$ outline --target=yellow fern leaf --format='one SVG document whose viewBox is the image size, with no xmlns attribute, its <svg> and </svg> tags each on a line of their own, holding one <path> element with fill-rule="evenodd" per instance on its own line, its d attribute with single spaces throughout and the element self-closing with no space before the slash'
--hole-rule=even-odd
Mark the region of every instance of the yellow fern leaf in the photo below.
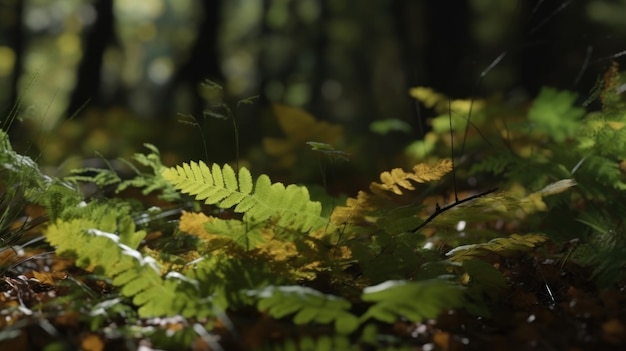
<svg viewBox="0 0 626 351">
<path fill-rule="evenodd" d="M 183 211 L 180 219 L 179 226 L 180 230 L 193 235 L 200 237 L 206 237 L 208 234 L 204 228 L 205 224 L 209 219 L 209 217 L 202 213 L 199 213 Z"/>
<path fill-rule="evenodd" d="M 377 209 L 384 208 L 389 205 L 392 200 L 392 194 L 399 196 L 405 195 L 407 191 L 412 191 L 416 190 L 414 183 L 424 183 L 441 179 L 446 174 L 452 170 L 452 160 L 445 159 L 434 165 L 424 164 L 419 164 L 413 167 L 413 172 L 406 172 L 399 168 L 381 173 L 380 178 L 382 183 L 372 182 L 370 185 L 370 192 L 359 191 L 356 198 L 348 198 L 346 202 L 346 206 L 339 206 L 335 208 L 331 216 L 331 222 L 335 224 L 340 225 L 347 223 L 363 224 L 375 222 L 376 218 L 368 218 L 368 214 Z"/>
<path fill-rule="evenodd" d="M 294 242 L 290 240 L 282 240 L 276 237 L 276 235 L 273 230 L 268 228 L 261 231 L 262 236 L 265 240 L 266 244 L 259 248 L 259 252 L 268 255 L 275 261 L 279 262 L 283 262 L 298 256 L 299 254 L 298 250 Z"/>
<path fill-rule="evenodd" d="M 451 110 L 456 113 L 465 114 L 469 113 L 471 107 L 474 111 L 482 109 L 484 106 L 484 101 L 467 99 L 463 100 L 452 100 L 447 96 L 437 92 L 431 88 L 418 86 L 410 89 L 409 91 L 409 95 L 424 104 L 428 109 L 433 109 L 440 114 L 448 114 Z"/>
<path fill-rule="evenodd" d="M 223 235 L 223 233 L 212 232 L 211 228 L 215 225 L 220 226 L 217 222 L 226 222 L 224 220 L 201 213 L 183 212 L 179 225 L 180 230 L 193 235 L 204 241 L 210 250 L 219 249 L 225 249 L 228 242 L 237 242 L 237 238 L 232 238 L 240 235 L 236 233 L 230 233 L 231 237 Z M 257 245 L 248 248 L 253 250 L 248 252 L 248 254 L 261 254 L 269 257 L 276 262 L 283 262 L 298 256 L 298 251 L 295 244 L 290 240 L 282 240 L 276 236 L 275 232 L 270 228 L 265 227 L 257 229 L 260 236 L 260 240 L 254 240 Z M 213 251 L 213 254 L 219 253 L 232 255 L 241 253 L 240 249 L 234 248 L 231 250 L 223 250 Z M 244 235 L 247 233 L 238 233 Z"/>
<path fill-rule="evenodd" d="M 432 108 L 443 104 L 448 98 L 444 95 L 438 93 L 431 88 L 418 86 L 410 89 L 409 91 L 409 95 L 423 103 L 427 108 Z M 436 108 L 437 110 L 440 108 Z"/>
<path fill-rule="evenodd" d="M 387 192 L 391 192 L 397 195 L 403 195 L 402 189 L 414 191 L 416 187 L 410 182 L 423 183 L 440 179 L 452 170 L 452 161 L 446 158 L 435 165 L 431 165 L 423 163 L 417 165 L 413 167 L 413 172 L 409 173 L 399 168 L 395 168 L 389 172 L 386 171 L 380 174 L 381 183 L 372 182 L 370 186 L 372 193 L 382 196 Z"/>
<path fill-rule="evenodd" d="M 232 239 L 215 233 L 211 233 L 206 230 L 207 223 L 209 223 L 213 220 L 220 220 L 220 219 L 206 215 L 202 213 L 196 213 L 183 211 L 179 224 L 179 229 L 184 232 L 195 236 L 203 242 L 203 250 L 211 251 L 212 254 L 225 253 L 227 248 L 228 244 L 232 242 Z"/>
</svg>

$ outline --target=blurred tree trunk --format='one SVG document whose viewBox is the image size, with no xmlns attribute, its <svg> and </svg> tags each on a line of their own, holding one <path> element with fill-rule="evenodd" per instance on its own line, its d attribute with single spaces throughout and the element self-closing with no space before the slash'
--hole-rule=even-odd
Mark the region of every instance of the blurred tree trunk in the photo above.
<svg viewBox="0 0 626 351">
<path fill-rule="evenodd" d="M 3 37 L 8 42 L 0 44 L 8 45 L 14 52 L 14 63 L 12 75 L 10 78 L 10 92 L 4 95 L 8 100 L 0 102 L 3 107 L 2 117 L 14 118 L 18 117 L 20 105 L 19 79 L 23 69 L 23 52 L 24 48 L 23 21 L 24 1 L 2 1 L 0 4 L 0 12 L 6 16 L 8 16 L 13 20 L 5 22 L 6 27 L 3 26 Z M 19 134 L 19 123 L 10 123 L 13 121 L 7 121 L 1 125 L 5 128 L 13 127 L 8 131 L 13 138 Z"/>
<path fill-rule="evenodd" d="M 221 16 L 222 2 L 218 0 L 213 0 L 209 1 L 199 1 L 203 14 L 202 23 L 198 29 L 197 38 L 191 49 L 189 59 L 184 64 L 179 67 L 173 82 L 170 86 L 172 95 L 175 89 L 179 89 L 181 84 L 187 84 L 191 85 L 191 91 L 196 92 L 199 83 L 207 79 L 223 84 L 223 75 L 219 63 L 218 41 L 219 29 L 221 21 Z M 193 94 L 194 98 L 192 109 L 194 115 L 200 116 L 204 107 L 204 102 L 198 94 Z M 169 111 L 175 113 L 181 111 Z"/>
<path fill-rule="evenodd" d="M 329 17 L 328 4 L 328 0 L 322 0 L 319 5 L 321 10 L 318 21 L 315 24 L 313 41 L 315 60 L 311 76 L 311 86 L 312 96 L 309 104 L 311 113 L 321 119 L 327 119 L 330 114 L 328 110 L 328 104 L 326 98 L 322 95 L 323 86 L 329 78 L 329 74 L 326 59 L 329 41 L 328 34 L 326 28 Z"/>
<path fill-rule="evenodd" d="M 467 1 L 441 0 L 439 1 L 427 1 L 426 9 L 428 22 L 428 42 L 425 49 L 428 78 L 426 85 L 455 97 L 460 96 L 467 96 L 472 89 L 471 78 L 464 69 L 465 64 L 464 59 L 468 57 L 467 53 L 472 41 L 469 32 L 469 19 L 470 15 Z"/>
<path fill-rule="evenodd" d="M 524 25 L 525 45 L 522 52 L 522 63 L 520 68 L 523 85 L 531 96 L 537 95 L 542 86 L 550 85 L 563 89 L 577 90 L 582 94 L 587 94 L 593 85 L 598 75 L 602 74 L 605 68 L 610 64 L 610 60 L 606 60 L 603 64 L 598 64 L 597 57 L 602 55 L 597 51 L 610 48 L 606 41 L 597 40 L 602 37 L 612 37 L 604 30 L 600 30 L 586 18 L 587 3 L 578 1 L 562 2 L 546 2 L 539 0 L 535 0 L 525 3 L 525 15 L 528 19 Z M 620 48 L 624 41 L 620 41 Z M 596 61 L 595 65 L 589 64 Z"/>
<path fill-rule="evenodd" d="M 90 101 L 98 98 L 99 89 L 101 82 L 101 71 L 103 59 L 103 55 L 106 48 L 114 39 L 114 25 L 113 0 L 97 0 L 94 5 L 97 17 L 96 21 L 86 37 L 84 54 L 77 73 L 77 84 L 72 94 L 66 115 L 70 117 L 78 113 L 80 109 Z"/>
<path fill-rule="evenodd" d="M 427 33 L 425 33 L 424 20 L 428 15 L 426 11 L 425 1 L 405 0 L 394 0 L 391 6 L 395 17 L 396 33 L 400 43 L 401 47 L 403 70 L 406 72 L 404 82 L 407 93 L 404 95 L 407 102 L 407 108 L 411 115 L 410 122 L 414 127 L 416 138 L 423 138 L 427 130 L 426 117 L 422 112 L 419 102 L 408 95 L 409 89 L 416 86 L 428 85 L 425 63 L 425 45 Z"/>
</svg>

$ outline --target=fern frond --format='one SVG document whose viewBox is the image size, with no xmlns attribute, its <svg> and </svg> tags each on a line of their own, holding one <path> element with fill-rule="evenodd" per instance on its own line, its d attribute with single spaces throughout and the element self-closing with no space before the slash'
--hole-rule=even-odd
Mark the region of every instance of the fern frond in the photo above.
<svg viewBox="0 0 626 351">
<path fill-rule="evenodd" d="M 255 304 L 257 300 L 246 292 L 263 287 L 296 283 L 285 275 L 289 275 L 285 270 L 277 271 L 272 266 L 273 262 L 269 262 L 263 255 L 249 254 L 239 256 L 217 255 L 206 255 L 188 264 L 181 273 L 197 282 L 201 296 L 211 296 L 211 304 L 222 311 L 232 306 L 250 306 Z"/>
<path fill-rule="evenodd" d="M 65 180 L 76 183 L 82 182 L 85 183 L 93 183 L 100 188 L 114 184 L 118 184 L 121 180 L 115 171 L 108 169 L 104 169 L 88 167 L 90 168 L 86 168 L 72 169 L 69 176 L 64 177 Z"/>
<path fill-rule="evenodd" d="M 495 238 L 486 243 L 467 245 L 457 247 L 451 250 L 446 254 L 450 258 L 447 260 L 457 262 L 484 257 L 493 254 L 507 257 L 516 254 L 526 252 L 531 250 L 540 244 L 548 240 L 547 236 L 540 234 L 527 234 L 523 235 L 513 234 L 509 237 L 505 238 Z"/>
<path fill-rule="evenodd" d="M 139 314 L 144 317 L 161 316 L 170 316 L 180 314 L 191 316 L 207 315 L 211 314 L 210 303 L 200 298 L 195 281 L 175 272 L 162 277 L 160 268 L 152 258 L 143 256 L 140 252 L 122 243 L 119 236 L 99 229 L 97 223 L 89 219 L 75 219 L 67 221 L 58 220 L 46 229 L 45 236 L 50 244 L 56 246 L 58 254 L 67 255 L 75 258 L 77 266 L 92 270 L 99 270 L 105 275 L 112 278 L 113 285 L 120 287 L 122 295 L 133 298 L 134 305 L 139 306 Z M 145 233 L 136 234 L 142 237 Z"/>
<path fill-rule="evenodd" d="M 346 260 L 350 252 L 344 247 L 335 247 L 330 254 L 328 250 L 328 237 L 322 228 L 305 236 L 295 230 L 285 230 L 270 223 L 248 223 L 238 220 L 229 220 L 206 216 L 202 214 L 184 213 L 180 222 L 180 229 L 195 236 L 203 243 L 199 245 L 199 252 L 213 256 L 240 258 L 247 258 L 254 257 L 268 261 L 268 271 L 277 272 L 281 276 L 288 277 L 294 281 L 298 279 L 312 279 L 319 270 L 328 265 L 330 259 L 328 255 L 332 256 L 333 264 Z"/>
<path fill-rule="evenodd" d="M 0 130 L 0 169 L 9 173 L 10 177 L 18 182 L 20 188 L 23 189 L 23 195 L 26 201 L 41 205 L 42 195 L 54 181 L 52 178 L 47 176 L 42 173 L 36 163 L 29 157 L 19 154 L 13 150 L 10 142 L 9 137 L 5 131 Z M 15 184 L 11 184 L 13 187 Z"/>
<path fill-rule="evenodd" d="M 293 320 L 295 324 L 301 325 L 313 322 L 323 324 L 334 323 L 335 329 L 338 333 L 348 334 L 355 330 L 359 324 L 359 319 L 348 311 L 351 307 L 351 303 L 343 298 L 332 295 L 323 294 L 311 288 L 299 286 L 270 286 L 260 290 L 254 290 L 248 291 L 248 295 L 258 298 L 258 302 L 257 306 L 260 311 L 265 311 L 275 318 L 281 318 L 293 314 Z"/>
<path fill-rule="evenodd" d="M 142 193 L 145 195 L 152 193 L 154 191 L 161 191 L 158 197 L 166 201 L 175 201 L 180 199 L 180 194 L 173 188 L 172 184 L 163 178 L 162 172 L 165 168 L 161 161 L 160 153 L 157 147 L 148 143 L 143 144 L 150 152 L 146 154 L 139 153 L 133 154 L 133 160 L 143 166 L 150 168 L 151 172 L 148 173 L 140 171 L 129 162 L 124 160 L 131 168 L 135 171 L 136 175 L 133 179 L 121 181 L 116 190 L 117 194 L 129 187 L 134 187 L 142 189 Z"/>
<path fill-rule="evenodd" d="M 261 230 L 263 226 L 256 224 L 247 225 L 239 220 L 227 220 L 205 215 L 201 213 L 184 212 L 180 218 L 179 229 L 187 233 L 192 234 L 202 240 L 205 244 L 205 249 L 214 253 L 221 248 L 225 248 L 228 244 L 234 244 L 246 251 L 260 247 L 266 241 L 263 237 Z"/>
<path fill-rule="evenodd" d="M 419 164 L 414 167 L 412 173 L 406 172 L 400 169 L 395 169 L 390 172 L 383 172 L 380 177 L 382 183 L 372 182 L 370 185 L 370 192 L 359 191 L 356 198 L 348 198 L 346 201 L 346 206 L 337 206 L 331 215 L 331 222 L 337 225 L 342 225 L 346 223 L 365 224 L 375 222 L 377 216 L 372 216 L 373 212 L 379 209 L 389 209 L 399 206 L 394 201 L 400 197 L 416 190 L 413 183 L 424 183 L 441 179 L 446 174 L 452 170 L 452 161 L 445 159 L 434 165 L 424 164 Z"/>
<path fill-rule="evenodd" d="M 580 169 L 582 175 L 579 177 L 584 177 L 586 181 L 581 180 L 581 186 L 585 189 L 600 194 L 605 191 L 606 187 L 611 187 L 617 190 L 623 191 L 626 190 L 626 177 L 619 167 L 619 164 L 614 160 L 598 155 L 593 155 L 585 159 Z"/>
<path fill-rule="evenodd" d="M 516 161 L 514 154 L 506 152 L 503 153 L 498 153 L 490 157 L 485 158 L 481 162 L 475 163 L 471 166 L 469 173 L 472 174 L 476 174 L 482 172 L 490 173 L 496 175 L 502 175 L 509 165 Z"/>
<path fill-rule="evenodd" d="M 626 208 L 621 205 L 617 205 L 613 214 L 591 211 L 586 212 L 578 221 L 588 226 L 591 230 L 591 234 L 584 243 L 578 246 L 573 253 L 573 258 L 584 265 L 593 266 L 593 278 L 600 286 L 607 287 L 626 278 L 626 236 L 624 236 L 624 227 L 620 222 L 616 223 L 613 218 L 623 218 L 626 213 Z"/>
<path fill-rule="evenodd" d="M 555 89 L 546 87 L 541 90 L 538 97 L 534 100 L 533 105 L 528 113 L 528 120 L 533 123 L 535 128 L 544 132 L 558 142 L 562 142 L 567 138 L 573 136 L 579 127 L 580 123 L 580 119 L 584 116 L 585 112 L 583 108 L 575 106 L 576 94 L 566 91 L 559 91 Z"/>
<path fill-rule="evenodd" d="M 379 196 L 386 196 L 388 191 L 397 195 L 403 195 L 403 189 L 412 191 L 416 189 L 411 182 L 424 183 L 440 179 L 452 170 L 452 161 L 448 159 L 440 161 L 437 165 L 431 165 L 422 163 L 413 167 L 413 172 L 409 173 L 399 168 L 395 168 L 389 172 L 386 171 L 380 174 L 381 183 L 372 182 L 370 186 L 370 191 Z"/>
<path fill-rule="evenodd" d="M 405 318 L 413 322 L 418 322 L 428 319 L 436 318 L 443 311 L 461 306 L 464 302 L 462 287 L 442 279 L 432 279 L 419 281 L 391 280 L 378 285 L 365 288 L 362 297 L 363 301 L 374 303 L 361 318 L 362 321 L 372 318 L 387 323 L 393 323 L 400 318 Z"/>
<path fill-rule="evenodd" d="M 64 213 L 70 212 L 72 210 L 77 210 L 85 208 L 79 205 L 83 199 L 83 197 L 77 189 L 64 182 L 54 181 L 43 191 L 39 190 L 39 196 L 38 203 L 46 208 L 48 215 L 52 221 L 62 217 Z M 27 194 L 28 193 L 35 190 L 36 188 L 26 189 Z M 32 194 L 31 197 L 36 195 Z"/>
<path fill-rule="evenodd" d="M 254 222 L 264 221 L 271 218 L 277 221 L 277 225 L 302 231 L 307 231 L 319 228 L 326 224 L 328 220 L 321 216 L 321 204 L 310 200 L 309 194 L 306 187 L 291 185 L 286 187 L 281 183 L 272 183 L 267 175 L 261 175 L 254 184 L 249 171 L 245 168 L 241 168 L 237 174 L 229 165 L 224 165 L 221 169 L 217 164 L 213 164 L 210 169 L 203 161 L 186 163 L 181 166 L 165 169 L 162 174 L 164 178 L 171 182 L 176 188 L 187 194 L 194 195 L 197 200 L 224 208 L 229 208 L 235 206 L 234 211 L 238 213 L 245 213 L 244 218 Z"/>
</svg>

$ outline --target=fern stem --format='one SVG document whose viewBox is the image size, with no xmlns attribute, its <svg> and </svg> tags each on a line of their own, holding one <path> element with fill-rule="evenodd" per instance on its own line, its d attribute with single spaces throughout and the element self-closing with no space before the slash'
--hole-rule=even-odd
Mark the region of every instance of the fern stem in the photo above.
<svg viewBox="0 0 626 351">
<path fill-rule="evenodd" d="M 236 169 L 238 172 L 240 168 L 239 149 L 239 137 L 238 126 L 236 118 L 236 116 L 228 109 L 233 125 L 235 137 L 235 151 L 236 165 Z"/>
<path fill-rule="evenodd" d="M 453 183 L 455 199 L 455 203 L 459 201 L 458 196 L 456 176 L 455 165 L 454 141 L 454 136 L 452 124 L 451 98 L 448 99 L 449 121 L 450 133 L 451 153 L 452 169 Z"/>
</svg>

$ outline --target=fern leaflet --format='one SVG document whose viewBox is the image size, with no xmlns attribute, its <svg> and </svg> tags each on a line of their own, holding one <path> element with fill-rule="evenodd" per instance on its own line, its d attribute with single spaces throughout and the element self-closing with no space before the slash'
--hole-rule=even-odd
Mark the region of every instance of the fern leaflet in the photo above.
<svg viewBox="0 0 626 351">
<path fill-rule="evenodd" d="M 257 305 L 259 310 L 266 311 L 272 316 L 276 318 L 281 318 L 291 314 L 295 314 L 293 318 L 294 323 L 299 325 L 314 322 L 324 324 L 334 322 L 335 328 L 337 332 L 345 334 L 353 332 L 359 326 L 359 319 L 348 311 L 351 306 L 350 302 L 342 298 L 332 295 L 323 294 L 311 288 L 298 286 L 270 286 L 260 290 L 250 290 L 247 295 L 257 297 L 259 300 Z"/>
<path fill-rule="evenodd" d="M 585 114 L 585 109 L 574 106 L 576 98 L 576 94 L 566 91 L 561 91 L 551 88 L 543 88 L 534 102 L 528 114 L 528 120 L 533 123 L 535 128 L 544 132 L 558 142 L 562 142 L 567 138 L 573 136 L 580 124 L 579 121 Z"/>
<path fill-rule="evenodd" d="M 373 286 L 364 289 L 362 300 L 375 303 L 361 318 L 362 321 L 371 318 L 388 323 L 394 323 L 398 318 L 403 317 L 413 322 L 419 322 L 425 319 L 436 318 L 442 311 L 462 306 L 464 302 L 463 293 L 463 287 L 441 279 L 435 279 L 418 281 L 392 280 Z"/>
<path fill-rule="evenodd" d="M 449 251 L 446 255 L 450 256 L 449 261 L 458 261 L 456 262 L 483 257 L 493 253 L 502 256 L 511 256 L 516 253 L 520 253 L 528 251 L 547 240 L 546 236 L 539 234 L 527 234 L 523 235 L 513 234 L 507 238 L 495 238 L 486 243 L 467 245 L 457 247 Z"/>
<path fill-rule="evenodd" d="M 365 224 L 374 221 L 381 216 L 373 216 L 374 211 L 382 209 L 395 208 L 399 205 L 407 205 L 401 203 L 401 197 L 407 195 L 416 189 L 413 183 L 425 183 L 441 179 L 446 174 L 452 170 L 452 164 L 451 160 L 442 160 L 438 163 L 433 165 L 422 163 L 413 167 L 413 172 L 406 172 L 401 169 L 397 168 L 389 172 L 384 172 L 380 175 L 381 183 L 373 182 L 370 185 L 370 192 L 360 191 L 356 198 L 347 198 L 345 206 L 339 206 L 335 208 L 331 216 L 332 222 L 337 225 L 341 225 L 345 223 Z"/>
<path fill-rule="evenodd" d="M 112 278 L 113 285 L 121 287 L 121 293 L 125 296 L 133 298 L 133 303 L 139 307 L 139 315 L 143 317 L 162 316 L 170 316 L 180 314 L 187 316 L 211 315 L 210 304 L 206 301 L 202 301 L 193 280 L 174 272 L 161 277 L 161 269 L 151 257 L 145 257 L 138 251 L 120 242 L 120 237 L 114 234 L 97 229 L 99 225 L 95 221 L 88 219 L 73 219 L 68 221 L 58 220 L 47 228 L 45 235 L 49 243 L 57 247 L 57 253 L 72 256 L 76 259 L 77 266 L 93 270 L 99 270 L 107 276 Z M 139 237 L 146 233 L 138 232 Z"/>
<path fill-rule="evenodd" d="M 229 165 L 224 165 L 221 169 L 217 164 L 213 164 L 210 169 L 203 161 L 186 163 L 181 166 L 165 169 L 162 174 L 164 178 L 171 182 L 176 188 L 187 194 L 194 195 L 197 200 L 202 200 L 207 204 L 213 204 L 223 208 L 230 208 L 234 206 L 234 211 L 238 213 L 245 213 L 244 218 L 252 222 L 260 222 L 271 218 L 277 221 L 276 225 L 303 231 L 307 231 L 319 228 L 326 224 L 328 220 L 321 216 L 321 204 L 311 200 L 306 187 L 291 185 L 286 187 L 281 183 L 272 184 L 268 176 L 262 174 L 253 185 L 252 177 L 247 169 L 242 167 L 237 174 Z"/>
</svg>

